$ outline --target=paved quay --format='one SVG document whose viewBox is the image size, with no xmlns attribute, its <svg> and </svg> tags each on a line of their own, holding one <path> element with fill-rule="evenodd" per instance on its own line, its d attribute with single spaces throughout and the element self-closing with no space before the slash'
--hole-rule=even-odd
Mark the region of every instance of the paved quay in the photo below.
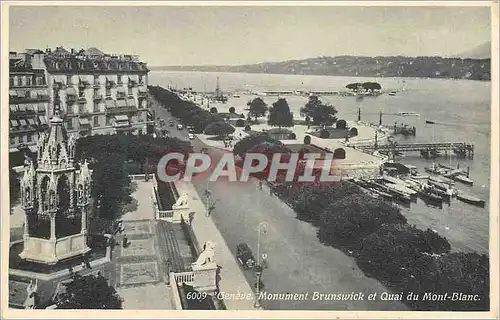
<svg viewBox="0 0 500 320">
<path fill-rule="evenodd" d="M 125 249 L 122 244 L 123 235 L 118 236 L 119 246 L 115 248 L 112 263 L 113 273 L 110 278 L 111 283 L 123 299 L 123 309 L 173 309 L 171 288 L 165 284 L 166 274 L 162 267 L 164 261 L 156 232 L 154 216 L 151 199 L 152 182 L 134 181 L 137 186 L 136 190 L 132 193 L 132 197 L 137 200 L 137 209 L 126 213 L 122 216 L 126 234 L 130 244 Z"/>
<path fill-rule="evenodd" d="M 211 241 L 216 243 L 215 254 L 214 261 L 221 267 L 220 272 L 220 279 L 218 284 L 220 292 L 226 294 L 242 294 L 253 298 L 249 299 L 225 299 L 224 304 L 228 310 L 254 310 L 254 298 L 253 292 L 244 275 L 232 252 L 233 247 L 229 247 L 214 223 L 211 217 L 206 217 L 206 208 L 192 183 L 179 182 L 175 184 L 180 194 L 187 192 L 190 196 L 188 202 L 191 211 L 195 212 L 194 218 L 191 224 L 193 230 L 201 247 L 205 241 Z"/>
</svg>

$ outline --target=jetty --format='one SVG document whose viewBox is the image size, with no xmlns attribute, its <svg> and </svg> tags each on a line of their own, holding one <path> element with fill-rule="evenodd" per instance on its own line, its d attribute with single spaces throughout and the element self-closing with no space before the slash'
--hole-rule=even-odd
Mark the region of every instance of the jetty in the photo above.
<svg viewBox="0 0 500 320">
<path fill-rule="evenodd" d="M 418 143 L 402 144 L 394 143 L 382 145 L 372 144 L 359 144 L 355 147 L 366 151 L 373 151 L 386 152 L 390 154 L 396 154 L 406 152 L 434 153 L 434 154 L 440 151 L 448 151 L 453 150 L 454 153 L 459 157 L 465 158 L 466 157 L 473 159 L 474 155 L 474 145 L 469 143 L 463 142 L 446 142 L 442 143 Z"/>
</svg>

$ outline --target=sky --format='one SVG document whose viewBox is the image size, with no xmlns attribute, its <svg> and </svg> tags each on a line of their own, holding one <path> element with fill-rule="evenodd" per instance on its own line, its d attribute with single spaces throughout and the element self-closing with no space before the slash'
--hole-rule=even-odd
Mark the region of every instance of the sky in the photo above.
<svg viewBox="0 0 500 320">
<path fill-rule="evenodd" d="M 150 66 L 175 65 L 232 65 L 340 55 L 385 56 L 395 55 L 414 56 L 448 56 L 463 53 L 491 40 L 490 8 L 486 7 L 427 7 L 293 6 L 127 6 L 60 6 L 11 6 L 9 14 L 10 23 L 9 34 L 10 51 L 23 51 L 28 48 L 44 49 L 48 47 L 82 48 L 95 47 L 107 53 L 136 54 Z"/>
</svg>

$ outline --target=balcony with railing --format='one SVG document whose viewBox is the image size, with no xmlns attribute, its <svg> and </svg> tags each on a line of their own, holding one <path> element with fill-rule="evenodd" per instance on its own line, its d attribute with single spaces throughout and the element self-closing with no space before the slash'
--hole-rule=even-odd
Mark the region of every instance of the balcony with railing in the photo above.
<svg viewBox="0 0 500 320">
<path fill-rule="evenodd" d="M 46 91 L 44 90 L 9 90 L 9 104 L 25 103 L 36 102 L 49 102 L 50 98 Z"/>
</svg>

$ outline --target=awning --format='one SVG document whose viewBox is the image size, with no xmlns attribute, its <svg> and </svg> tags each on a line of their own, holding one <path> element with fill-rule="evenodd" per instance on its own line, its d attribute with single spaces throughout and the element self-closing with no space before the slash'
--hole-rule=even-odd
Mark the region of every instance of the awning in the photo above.
<svg viewBox="0 0 500 320">
<path fill-rule="evenodd" d="M 31 100 L 32 99 L 37 99 L 38 97 L 38 92 L 33 90 L 34 91 L 31 91 L 29 92 Z"/>
<path fill-rule="evenodd" d="M 21 90 L 17 90 L 17 96 L 21 98 L 25 98 L 26 96 L 26 92 Z"/>
<path fill-rule="evenodd" d="M 82 76 L 79 76 L 79 81 L 84 84 L 89 84 L 89 80 Z"/>
<path fill-rule="evenodd" d="M 26 120 L 22 119 L 19 120 L 21 126 L 26 126 L 27 124 Z"/>
<path fill-rule="evenodd" d="M 16 90 L 9 90 L 9 96 L 12 96 L 17 97 L 17 95 L 18 95 Z"/>
<path fill-rule="evenodd" d="M 37 111 L 40 112 L 44 112 L 45 110 L 45 106 L 43 105 L 37 105 Z"/>
<path fill-rule="evenodd" d="M 66 89 L 66 94 L 68 95 L 75 96 L 77 95 L 76 90 L 72 87 L 70 87 Z"/>
<path fill-rule="evenodd" d="M 19 106 L 18 104 L 19 110 L 20 111 L 22 112 L 26 111 L 25 105 L 21 104 Z"/>
<path fill-rule="evenodd" d="M 120 99 L 116 101 L 116 106 L 119 107 L 125 107 L 127 106 L 125 101 L 126 100 Z"/>
<path fill-rule="evenodd" d="M 105 101 L 106 108 L 115 108 L 116 106 L 115 101 L 110 99 Z"/>
<path fill-rule="evenodd" d="M 145 87 L 139 87 L 139 92 L 147 92 L 147 88 Z"/>
<path fill-rule="evenodd" d="M 29 111 L 34 111 L 33 105 L 29 104 L 26 105 L 26 110 Z"/>
<path fill-rule="evenodd" d="M 80 118 L 79 121 L 80 125 L 90 125 L 90 123 L 88 119 L 86 118 Z"/>
<path fill-rule="evenodd" d="M 39 116 L 38 118 L 41 124 L 47 124 L 47 120 L 45 116 Z"/>
<path fill-rule="evenodd" d="M 10 111 L 15 112 L 19 111 L 18 110 L 18 106 L 16 105 L 11 105 L 9 106 L 10 110 Z"/>
<path fill-rule="evenodd" d="M 10 120 L 10 123 L 12 127 L 18 127 L 19 125 L 18 121 L 16 120 Z"/>
<path fill-rule="evenodd" d="M 134 107 L 136 106 L 135 101 L 134 99 L 127 99 L 127 106 Z"/>
<path fill-rule="evenodd" d="M 115 118 L 115 120 L 119 122 L 124 121 L 129 121 L 129 120 L 128 116 L 124 115 L 116 115 Z"/>
<path fill-rule="evenodd" d="M 30 126 L 31 125 L 35 125 L 36 124 L 34 119 L 32 118 L 31 118 L 27 119 L 27 120 Z"/>
<path fill-rule="evenodd" d="M 121 86 L 119 87 L 117 87 L 117 92 L 125 92 L 125 88 Z"/>
</svg>

